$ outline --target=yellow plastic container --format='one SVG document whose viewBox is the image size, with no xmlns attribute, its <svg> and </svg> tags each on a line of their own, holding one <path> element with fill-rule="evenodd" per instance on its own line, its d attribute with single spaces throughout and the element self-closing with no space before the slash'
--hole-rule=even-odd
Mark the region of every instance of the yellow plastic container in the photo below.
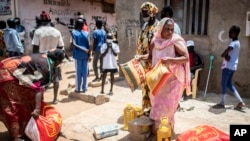
<svg viewBox="0 0 250 141">
<path fill-rule="evenodd" d="M 134 106 L 135 112 L 135 117 L 138 118 L 143 114 L 142 110 L 143 109 L 137 106 Z"/>
<path fill-rule="evenodd" d="M 157 141 L 171 141 L 172 130 L 167 117 L 162 117 L 161 120 L 161 124 L 160 122 L 159 128 L 157 132 Z"/>
<path fill-rule="evenodd" d="M 132 105 L 131 104 L 127 104 L 127 105 L 124 110 L 124 128 L 122 129 L 127 130 L 128 130 L 128 122 L 135 119 L 136 117 L 136 111 Z"/>
</svg>

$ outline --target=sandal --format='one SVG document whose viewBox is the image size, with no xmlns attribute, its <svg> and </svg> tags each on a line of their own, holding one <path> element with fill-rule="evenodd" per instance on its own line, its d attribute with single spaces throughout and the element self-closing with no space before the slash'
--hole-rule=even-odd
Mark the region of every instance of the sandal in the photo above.
<svg viewBox="0 0 250 141">
<path fill-rule="evenodd" d="M 109 96 L 113 95 L 113 93 L 111 90 L 108 95 L 111 95 Z"/>
<path fill-rule="evenodd" d="M 56 104 L 58 103 L 58 100 L 52 100 L 54 101 L 51 103 Z"/>
<path fill-rule="evenodd" d="M 225 105 L 224 105 L 220 103 L 217 104 L 212 106 L 212 108 L 217 109 L 225 109 Z"/>
<path fill-rule="evenodd" d="M 245 108 L 245 103 L 243 102 L 239 102 L 237 106 L 233 108 L 236 110 L 241 110 L 244 106 Z"/>
</svg>

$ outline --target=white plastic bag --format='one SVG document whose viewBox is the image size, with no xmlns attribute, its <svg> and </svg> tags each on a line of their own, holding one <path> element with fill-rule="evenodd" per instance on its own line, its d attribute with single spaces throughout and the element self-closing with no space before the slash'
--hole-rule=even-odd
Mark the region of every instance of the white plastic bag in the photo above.
<svg viewBox="0 0 250 141">
<path fill-rule="evenodd" d="M 36 122 L 34 118 L 32 117 L 31 117 L 25 129 L 25 134 L 33 141 L 40 141 L 40 136 Z"/>
</svg>

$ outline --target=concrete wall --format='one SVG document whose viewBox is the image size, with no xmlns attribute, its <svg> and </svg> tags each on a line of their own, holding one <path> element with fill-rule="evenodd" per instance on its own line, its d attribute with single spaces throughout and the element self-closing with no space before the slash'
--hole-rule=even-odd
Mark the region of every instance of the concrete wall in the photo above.
<svg viewBox="0 0 250 141">
<path fill-rule="evenodd" d="M 207 50 L 208 52 L 205 53 L 206 64 L 207 64 L 205 69 L 207 70 L 209 60 L 207 54 L 212 53 L 215 57 L 214 64 L 214 68 L 211 74 L 211 80 L 209 84 L 209 90 L 215 92 L 220 93 L 221 89 L 220 85 L 221 83 L 221 65 L 223 60 L 220 56 L 221 54 L 227 46 L 230 40 L 228 37 L 228 30 L 232 25 L 236 25 L 240 26 L 241 30 L 239 37 L 241 43 L 241 47 L 239 61 L 238 69 L 234 75 L 233 82 L 241 95 L 245 97 L 250 97 L 250 74 L 248 73 L 250 69 L 249 54 L 250 56 L 250 37 L 245 36 L 246 26 L 246 12 L 250 10 L 250 1 L 246 0 L 224 0 L 216 1 L 210 0 L 209 23 L 208 27 L 209 31 L 208 35 L 210 43 Z M 207 75 L 207 71 L 204 71 L 203 75 Z M 204 42 L 201 42 L 200 46 L 204 45 Z M 205 80 L 204 78 L 201 80 Z"/>
<path fill-rule="evenodd" d="M 1 20 L 5 20 L 5 22 L 8 18 L 13 17 L 15 17 L 17 9 L 17 5 L 16 0 L 10 0 L 9 2 L 5 1 L 6 2 L 1 2 L 0 8 L 1 8 L 0 18 Z M 5 10 L 7 11 L 5 12 L 4 12 Z M 9 9 L 7 10 L 5 9 Z"/>
<path fill-rule="evenodd" d="M 25 26 L 27 34 L 26 35 L 25 45 L 26 47 L 26 54 L 28 54 L 32 52 L 31 40 L 29 37 L 29 32 L 35 25 L 35 16 L 39 16 L 42 10 L 49 12 L 50 11 L 50 15 L 52 19 L 53 20 L 51 21 L 55 23 L 55 27 L 61 31 L 64 38 L 65 46 L 66 50 L 67 49 L 69 45 L 70 35 L 68 28 L 59 24 L 56 23 L 54 19 L 58 17 L 63 21 L 63 22 L 68 23 L 70 18 L 74 18 L 74 14 L 79 11 L 85 16 L 88 24 L 89 25 L 90 33 L 92 33 L 92 31 L 95 26 L 95 19 L 97 18 L 101 18 L 106 21 L 109 27 L 114 26 L 116 25 L 115 16 L 115 14 L 103 13 L 102 10 L 101 3 L 97 2 L 92 3 L 88 1 L 76 0 L 69 0 L 69 6 L 62 6 L 46 4 L 43 3 L 43 0 L 18 0 L 18 15 L 21 19 L 22 20 L 22 24 Z M 59 0 L 54 0 L 57 1 L 61 1 Z"/>
<path fill-rule="evenodd" d="M 241 51 L 240 53 L 238 69 L 234 75 L 233 82 L 241 95 L 244 97 L 250 97 L 250 74 L 248 73 L 250 70 L 250 61 L 248 61 L 250 57 L 250 37 L 245 36 L 246 22 L 246 12 L 250 10 L 250 0 L 220 0 L 218 1 L 210 0 L 209 18 L 208 25 L 208 35 L 199 36 L 189 35 L 183 35 L 184 39 L 187 40 L 191 39 L 195 41 L 195 48 L 197 52 L 201 55 L 205 63 L 205 67 L 200 75 L 199 84 L 199 90 L 205 90 L 209 67 L 209 55 L 211 54 L 215 56 L 213 63 L 213 68 L 211 72 L 210 79 L 208 87 L 208 92 L 221 93 L 221 65 L 223 60 L 220 56 L 221 54 L 227 46 L 230 40 L 228 37 L 228 31 L 230 27 L 234 24 L 240 26 L 241 30 L 239 37 L 241 44 Z M 139 0 L 129 3 L 123 0 L 116 0 L 116 18 L 118 30 L 118 38 L 122 53 L 119 57 L 120 63 L 123 63 L 131 59 L 135 54 L 135 44 L 137 39 L 137 35 L 140 30 L 140 23 L 139 14 L 140 6 L 145 0 Z M 158 6 L 159 10 L 164 6 L 164 1 L 151 1 Z"/>
<path fill-rule="evenodd" d="M 136 50 L 136 44 L 138 35 L 140 31 L 142 22 L 140 19 L 140 7 L 143 2 L 145 2 L 145 0 L 137 0 L 132 2 L 128 2 L 125 0 L 116 0 L 116 20 L 118 32 L 118 40 L 120 47 L 121 52 L 119 58 L 119 62 L 122 63 L 129 61 L 130 59 L 134 57 Z M 164 1 L 158 1 L 150 0 L 158 7 L 162 6 L 164 3 Z M 122 75 L 121 71 L 119 75 Z"/>
</svg>

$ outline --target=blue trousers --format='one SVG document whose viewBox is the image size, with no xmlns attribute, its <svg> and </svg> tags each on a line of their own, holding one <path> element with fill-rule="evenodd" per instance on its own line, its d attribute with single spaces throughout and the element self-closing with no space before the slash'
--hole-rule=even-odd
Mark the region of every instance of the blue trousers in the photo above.
<svg viewBox="0 0 250 141">
<path fill-rule="evenodd" d="M 84 91 L 88 90 L 87 89 L 87 84 L 88 68 L 88 60 L 77 60 L 76 58 L 75 62 L 76 70 L 76 90 L 79 91 L 82 89 Z"/>
<path fill-rule="evenodd" d="M 221 82 L 222 88 L 222 93 L 223 95 L 227 93 L 227 88 L 229 88 L 229 90 L 230 90 L 234 93 L 238 92 L 237 91 L 233 84 L 232 83 L 233 73 L 234 75 L 235 70 L 232 70 L 225 68 L 222 70 L 222 78 Z"/>
</svg>

